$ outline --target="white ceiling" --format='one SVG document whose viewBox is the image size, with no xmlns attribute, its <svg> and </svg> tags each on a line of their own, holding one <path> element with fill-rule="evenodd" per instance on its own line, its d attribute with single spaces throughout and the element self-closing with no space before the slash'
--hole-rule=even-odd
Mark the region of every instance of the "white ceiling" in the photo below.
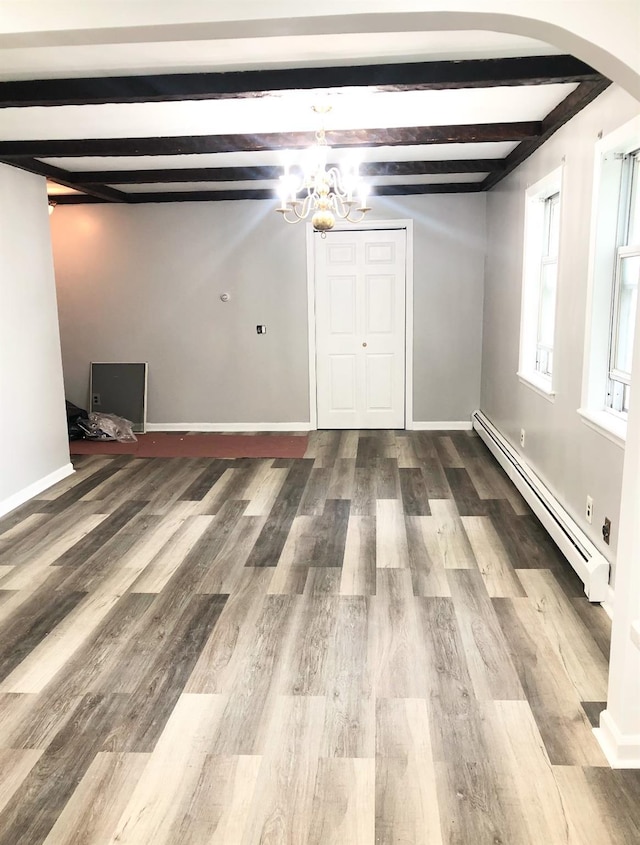
<svg viewBox="0 0 640 845">
<path fill-rule="evenodd" d="M 274 68 L 324 66 L 372 62 L 454 60 L 464 58 L 494 58 L 558 54 L 558 49 L 534 39 L 494 32 L 479 31 L 447 32 L 400 32 L 391 37 L 386 33 L 361 33 L 355 38 L 351 33 L 331 36 L 272 37 L 205 40 L 87 44 L 32 47 L 13 47 L 3 50 L 0 36 L 0 80 L 37 79 L 92 76 L 105 76 L 240 70 Z"/>
</svg>

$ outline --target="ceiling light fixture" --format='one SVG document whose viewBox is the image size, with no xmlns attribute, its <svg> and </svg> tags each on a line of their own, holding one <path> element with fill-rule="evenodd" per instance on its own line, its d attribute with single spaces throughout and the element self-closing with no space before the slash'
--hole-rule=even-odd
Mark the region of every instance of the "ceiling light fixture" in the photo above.
<svg viewBox="0 0 640 845">
<path fill-rule="evenodd" d="M 358 223 L 370 209 L 367 205 L 368 187 L 360 180 L 357 162 L 352 159 L 347 161 L 339 168 L 335 166 L 327 167 L 327 161 L 330 148 L 326 141 L 325 130 L 323 126 L 316 133 L 316 145 L 303 152 L 300 162 L 293 166 L 296 172 L 292 172 L 289 162 L 285 163 L 284 172 L 280 179 L 279 190 L 280 204 L 277 210 L 286 222 L 294 224 L 311 216 L 311 222 L 315 230 L 323 235 L 334 226 L 337 220 Z M 331 107 L 314 106 L 313 110 L 320 114 L 327 114 Z"/>
</svg>

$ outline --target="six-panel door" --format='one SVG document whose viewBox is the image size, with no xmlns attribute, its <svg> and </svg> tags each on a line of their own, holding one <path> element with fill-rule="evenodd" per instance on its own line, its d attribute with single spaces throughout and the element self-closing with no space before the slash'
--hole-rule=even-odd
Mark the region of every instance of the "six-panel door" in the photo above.
<svg viewBox="0 0 640 845">
<path fill-rule="evenodd" d="M 315 237 L 316 349 L 318 428 L 405 428 L 405 268 L 406 230 L 371 230 L 328 233 L 326 238 Z"/>
</svg>

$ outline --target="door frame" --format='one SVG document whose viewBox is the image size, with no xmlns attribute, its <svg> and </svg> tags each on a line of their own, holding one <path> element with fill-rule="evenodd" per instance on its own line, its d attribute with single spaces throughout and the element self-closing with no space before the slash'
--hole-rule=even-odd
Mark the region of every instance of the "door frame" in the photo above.
<svg viewBox="0 0 640 845">
<path fill-rule="evenodd" d="M 365 223 L 336 225 L 333 231 L 406 230 L 405 277 L 405 430 L 412 430 L 414 422 L 413 417 L 413 219 L 394 219 L 371 221 Z M 317 380 L 316 357 L 316 325 L 315 302 L 316 281 L 315 276 L 315 242 L 313 225 L 309 222 L 306 226 L 308 325 L 309 402 L 310 430 L 317 430 Z"/>
</svg>

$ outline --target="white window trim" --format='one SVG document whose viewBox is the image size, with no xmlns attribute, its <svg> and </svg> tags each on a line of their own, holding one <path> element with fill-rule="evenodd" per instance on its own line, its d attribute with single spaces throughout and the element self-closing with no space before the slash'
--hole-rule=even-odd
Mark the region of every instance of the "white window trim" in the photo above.
<svg viewBox="0 0 640 845">
<path fill-rule="evenodd" d="M 627 427 L 626 420 L 604 405 L 609 363 L 607 351 L 609 347 L 608 335 L 605 344 L 601 328 L 596 329 L 594 317 L 594 299 L 604 299 L 602 292 L 596 290 L 596 276 L 600 259 L 598 245 L 598 223 L 603 211 L 602 204 L 605 191 L 603 183 L 603 167 L 605 156 L 618 153 L 623 155 L 631 153 L 640 146 L 640 116 L 637 116 L 595 143 L 592 211 L 591 218 L 589 260 L 587 283 L 587 322 L 585 334 L 584 359 L 581 406 L 577 411 L 583 423 L 617 445 L 625 447 Z"/>
<path fill-rule="evenodd" d="M 531 319 L 532 310 L 531 305 L 539 286 L 540 232 L 532 228 L 531 217 L 534 204 L 558 193 L 559 199 L 560 230 L 557 260 L 558 267 L 555 308 L 557 315 L 558 285 L 560 277 L 562 229 L 562 194 L 563 164 L 526 189 L 525 199 L 524 240 L 521 309 L 519 364 L 517 375 L 521 382 L 549 401 L 554 401 L 556 395 L 553 388 L 555 373 L 548 377 L 539 372 L 535 367 L 539 313 L 536 308 L 535 320 Z M 557 322 L 554 316 L 554 371 L 556 362 L 555 358 Z"/>
<path fill-rule="evenodd" d="M 624 259 L 630 257 L 640 257 L 640 249 L 637 245 L 618 247 L 615 263 L 613 286 L 613 299 L 610 341 L 608 364 L 608 390 L 612 390 L 612 384 L 620 384 L 630 386 L 631 382 L 631 374 L 625 371 L 618 370 L 615 364 L 618 358 L 620 338 L 619 329 L 620 310 L 621 306 L 622 275 L 621 264 Z M 607 401 L 606 408 L 616 413 L 615 409 Z"/>
<path fill-rule="evenodd" d="M 517 377 L 521 383 L 541 396 L 548 401 L 555 402 L 556 392 L 551 389 L 551 380 L 537 373 L 524 373 L 518 370 Z"/>
</svg>

